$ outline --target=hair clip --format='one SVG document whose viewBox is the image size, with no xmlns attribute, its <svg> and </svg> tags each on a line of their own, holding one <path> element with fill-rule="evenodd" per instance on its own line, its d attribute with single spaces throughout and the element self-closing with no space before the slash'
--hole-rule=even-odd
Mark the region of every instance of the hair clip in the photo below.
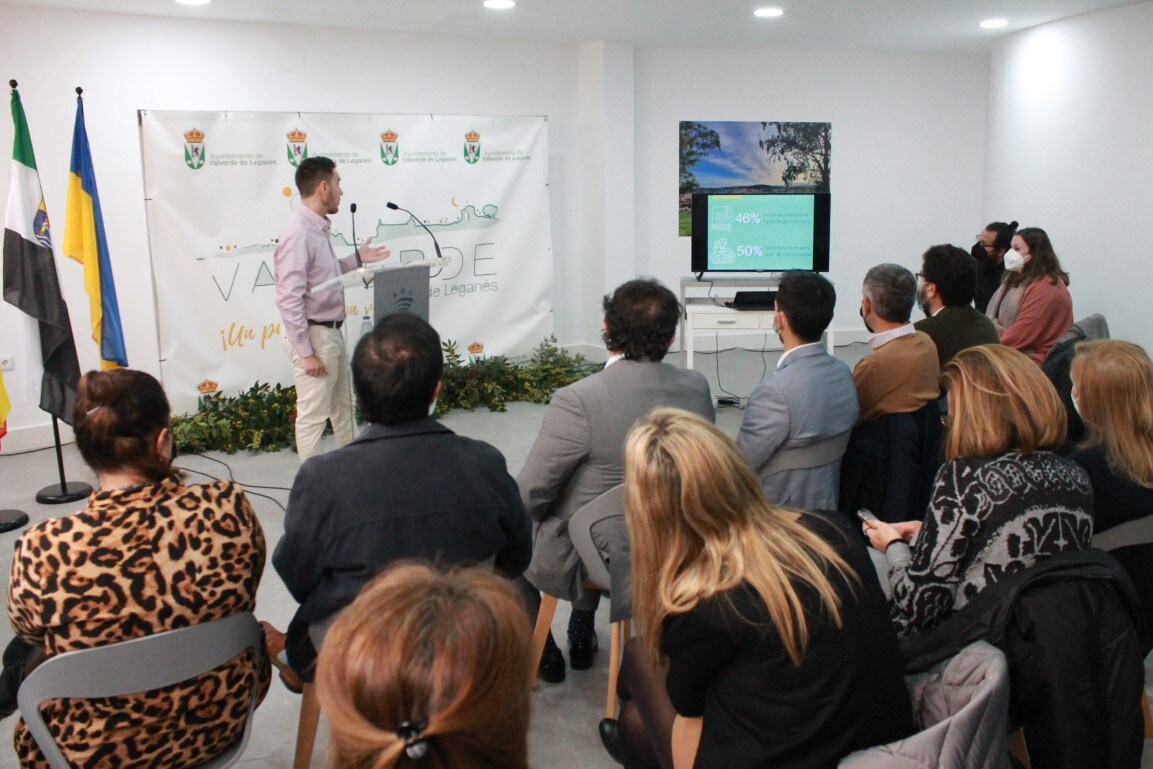
<svg viewBox="0 0 1153 769">
<path fill-rule="evenodd" d="M 405 721 L 401 723 L 396 732 L 397 735 L 405 745 L 405 753 L 410 759 L 419 760 L 427 753 L 428 746 L 421 733 L 428 727 L 428 720 L 416 722 Z"/>
</svg>

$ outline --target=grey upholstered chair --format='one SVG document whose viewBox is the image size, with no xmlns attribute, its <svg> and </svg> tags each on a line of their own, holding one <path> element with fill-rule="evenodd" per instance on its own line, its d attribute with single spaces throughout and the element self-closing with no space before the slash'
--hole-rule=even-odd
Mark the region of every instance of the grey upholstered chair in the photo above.
<svg viewBox="0 0 1153 769">
<path fill-rule="evenodd" d="M 631 623 L 627 616 L 618 617 L 618 602 L 631 609 L 631 605 L 624 594 L 628 592 L 628 568 L 627 545 L 620 548 L 612 567 L 612 575 L 595 543 L 593 527 L 598 524 L 615 527 L 623 527 L 623 485 L 619 485 L 603 493 L 581 508 L 570 519 L 568 533 L 586 571 L 585 587 L 610 593 L 612 622 L 610 632 L 610 650 L 608 692 L 606 698 L 606 718 L 615 718 L 617 699 L 616 691 L 623 645 L 631 634 Z M 540 661 L 558 602 L 555 596 L 543 594 L 533 637 L 533 660 Z M 623 539 L 618 531 L 615 540 Z M 632 612 L 625 609 L 626 616 Z"/>
</svg>

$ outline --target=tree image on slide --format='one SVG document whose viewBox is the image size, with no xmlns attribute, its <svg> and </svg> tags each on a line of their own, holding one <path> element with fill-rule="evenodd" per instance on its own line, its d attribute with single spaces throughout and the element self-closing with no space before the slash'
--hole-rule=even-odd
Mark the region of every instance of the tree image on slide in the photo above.
<svg viewBox="0 0 1153 769">
<path fill-rule="evenodd" d="M 699 185 L 691 169 L 695 165 L 713 151 L 721 148 L 720 136 L 716 131 L 701 123 L 683 120 L 680 124 L 680 165 L 679 192 L 683 195 L 699 190 Z"/>
<path fill-rule="evenodd" d="M 785 163 L 782 178 L 787 188 L 795 181 L 808 182 L 814 185 L 817 192 L 829 192 L 831 141 L 831 124 L 827 122 L 766 122 L 761 125 L 768 137 L 759 141 L 760 148 L 766 151 L 771 160 Z M 682 190 L 684 183 L 684 129 L 682 124 Z"/>
</svg>

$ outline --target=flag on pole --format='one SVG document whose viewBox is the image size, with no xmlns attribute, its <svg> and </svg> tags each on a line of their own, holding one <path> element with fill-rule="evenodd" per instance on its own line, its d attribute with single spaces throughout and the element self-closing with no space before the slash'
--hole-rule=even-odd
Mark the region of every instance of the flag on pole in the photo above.
<svg viewBox="0 0 1153 769">
<path fill-rule="evenodd" d="M 0 440 L 7 434 L 6 423 L 7 416 L 10 411 L 10 403 L 5 388 L 2 374 L 0 374 Z"/>
<path fill-rule="evenodd" d="M 85 289 L 89 297 L 92 337 L 99 347 L 102 370 L 128 365 L 115 287 L 90 149 L 85 127 L 82 96 L 78 87 L 77 108 L 72 148 L 64 238 L 62 252 L 67 256 L 83 264 Z"/>
<path fill-rule="evenodd" d="M 53 252 L 48 219 L 26 119 L 15 81 L 11 81 L 11 109 L 14 125 L 14 144 L 10 188 L 7 205 L 3 249 L 3 299 L 26 314 L 29 327 L 23 335 L 27 342 L 23 365 L 29 376 L 25 392 L 29 395 L 35 391 L 35 375 L 40 374 L 40 407 L 68 424 L 72 424 L 80 372 L 68 310 L 61 292 Z"/>
</svg>

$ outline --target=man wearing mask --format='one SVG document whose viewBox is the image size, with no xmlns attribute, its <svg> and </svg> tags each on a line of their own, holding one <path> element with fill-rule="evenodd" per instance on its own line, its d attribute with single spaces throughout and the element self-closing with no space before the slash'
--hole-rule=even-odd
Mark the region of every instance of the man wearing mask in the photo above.
<svg viewBox="0 0 1153 769">
<path fill-rule="evenodd" d="M 858 362 L 853 370 L 860 410 L 859 426 L 883 415 L 918 411 L 927 403 L 938 398 L 940 370 L 935 344 L 928 335 L 915 329 L 910 319 L 916 296 L 916 279 L 909 270 L 897 264 L 882 264 L 869 269 L 863 281 L 861 314 L 867 329 L 872 333 L 867 342 L 872 351 Z"/>
<path fill-rule="evenodd" d="M 768 500 L 786 507 L 813 510 L 831 510 L 837 508 L 841 459 L 849 432 L 858 418 L 858 399 L 850 367 L 827 352 L 820 338 L 833 319 L 836 294 L 830 281 L 815 272 L 790 272 L 781 280 L 776 297 L 774 325 L 784 349 L 775 372 L 758 384 L 748 399 L 737 441 L 759 476 Z"/>
<path fill-rule="evenodd" d="M 1005 270 L 1003 261 L 1006 253 L 1010 249 L 1012 238 L 1018 226 L 1018 222 L 1014 221 L 1009 223 L 999 222 L 990 223 L 977 237 L 971 251 L 977 269 L 974 305 L 979 312 L 985 313 L 990 299 L 999 287 Z"/>
<path fill-rule="evenodd" d="M 916 300 L 927 316 L 914 324 L 915 329 L 926 333 L 935 343 L 941 368 L 961 350 L 977 345 L 1000 343 L 999 335 L 992 321 L 971 306 L 976 282 L 976 270 L 973 259 L 960 248 L 949 244 L 931 246 L 923 255 Z"/>
</svg>

